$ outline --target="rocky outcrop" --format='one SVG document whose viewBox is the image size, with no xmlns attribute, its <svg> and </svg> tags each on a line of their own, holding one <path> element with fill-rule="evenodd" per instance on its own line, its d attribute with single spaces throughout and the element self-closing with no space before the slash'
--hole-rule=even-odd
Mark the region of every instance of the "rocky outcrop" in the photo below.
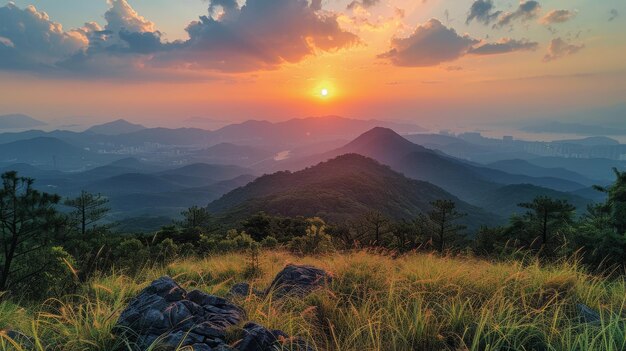
<svg viewBox="0 0 626 351">
<path fill-rule="evenodd" d="M 174 349 L 180 346 L 191 346 L 196 350 L 211 350 L 225 345 L 224 329 L 242 322 L 245 318 L 244 310 L 224 299 L 195 290 L 188 293 L 173 280 L 168 277 L 162 277 L 151 284 L 135 297 L 122 313 L 115 328 L 116 333 L 124 335 L 135 342 L 137 350 L 145 350 L 156 341 L 164 349 Z"/>
<path fill-rule="evenodd" d="M 302 265 L 297 265 L 289 264 L 280 272 L 276 276 L 266 291 L 266 293 L 271 293 L 276 297 L 282 297 L 286 295 L 292 295 L 303 296 L 308 294 L 314 290 L 324 286 L 331 282 L 332 278 L 326 271 L 312 266 Z"/>
<path fill-rule="evenodd" d="M 152 283 L 135 297 L 121 314 L 114 331 L 134 342 L 136 350 L 146 350 L 157 344 L 157 350 L 175 350 L 184 347 L 191 347 L 197 351 L 272 351 L 277 350 L 308 351 L 312 350 L 303 340 L 291 338 L 281 330 L 270 330 L 253 322 L 244 325 L 242 338 L 231 346 L 226 342 L 226 329 L 239 325 L 246 319 L 245 312 L 239 307 L 225 299 L 207 294 L 197 290 L 188 292 L 169 277 L 162 277 Z M 231 290 L 229 296 L 246 296 L 250 294 L 273 294 L 276 298 L 288 295 L 302 296 L 330 282 L 331 278 L 325 271 L 309 266 L 288 265 L 276 276 L 270 286 L 263 292 L 253 291 L 247 283 L 236 284 Z"/>
</svg>

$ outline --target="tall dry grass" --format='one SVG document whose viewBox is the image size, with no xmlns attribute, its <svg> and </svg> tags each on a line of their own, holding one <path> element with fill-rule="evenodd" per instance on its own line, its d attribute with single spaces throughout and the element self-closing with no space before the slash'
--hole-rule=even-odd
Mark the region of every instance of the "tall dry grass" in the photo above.
<svg viewBox="0 0 626 351">
<path fill-rule="evenodd" d="M 626 350 L 626 284 L 624 280 L 609 280 L 587 274 L 583 268 L 572 262 L 550 264 L 510 262 L 497 263 L 466 257 L 443 257 L 425 254 L 411 254 L 396 259 L 369 252 L 338 253 L 322 257 L 296 257 L 284 252 L 262 252 L 260 264 L 262 273 L 251 282 L 257 289 L 266 287 L 278 271 L 287 263 L 311 264 L 330 271 L 335 277 L 328 289 L 319 290 L 304 298 L 276 300 L 271 295 L 263 297 L 249 296 L 234 300 L 247 311 L 249 319 L 273 329 L 278 329 L 307 340 L 318 350 L 385 350 L 598 350 L 617 351 Z M 240 254 L 227 254 L 203 259 L 182 259 L 162 268 L 146 268 L 131 277 L 116 271 L 95 277 L 76 294 L 33 306 L 9 299 L 0 301 L 0 327 L 18 329 L 29 336 L 35 350 L 129 350 L 130 344 L 111 335 L 111 331 L 119 314 L 129 300 L 154 279 L 165 274 L 172 276 L 187 289 L 197 288 L 212 294 L 225 295 L 230 286 L 247 278 L 246 257 Z M 582 302 L 601 313 L 600 324 L 582 324 L 576 306 Z M 0 334 L 2 349 L 21 349 L 5 334 Z"/>
</svg>

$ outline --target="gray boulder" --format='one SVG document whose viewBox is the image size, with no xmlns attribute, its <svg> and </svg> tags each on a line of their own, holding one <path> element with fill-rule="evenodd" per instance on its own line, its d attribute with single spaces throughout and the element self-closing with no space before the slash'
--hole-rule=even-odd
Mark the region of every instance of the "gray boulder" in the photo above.
<svg viewBox="0 0 626 351">
<path fill-rule="evenodd" d="M 279 330 L 270 330 L 264 327 L 254 323 L 247 323 L 244 327 L 245 336 L 237 345 L 237 351 L 277 351 L 281 350 L 288 351 L 314 351 L 302 339 L 293 339 L 283 332 Z"/>
<path fill-rule="evenodd" d="M 332 281 L 332 277 L 325 271 L 321 269 L 312 266 L 288 264 L 282 271 L 278 273 L 268 288 L 265 292 L 267 294 L 271 292 L 274 297 L 283 297 L 287 295 L 304 296 L 308 294 L 314 290 L 327 285 Z"/>
<path fill-rule="evenodd" d="M 601 318 L 600 314 L 585 304 L 580 303 L 576 305 L 579 313 L 580 319 L 585 323 L 591 324 L 598 325 L 601 323 Z"/>
<path fill-rule="evenodd" d="M 193 346 L 195 350 L 212 350 L 216 348 L 226 346 L 224 340 L 224 330 L 229 327 L 241 323 L 245 318 L 244 310 L 224 299 L 195 290 L 188 293 L 169 277 L 162 277 L 151 284 L 135 297 L 121 314 L 115 329 L 116 333 L 124 335 L 135 342 L 137 350 L 145 350 L 152 344 L 156 342 L 163 350 L 174 349 L 180 346 Z"/>
</svg>

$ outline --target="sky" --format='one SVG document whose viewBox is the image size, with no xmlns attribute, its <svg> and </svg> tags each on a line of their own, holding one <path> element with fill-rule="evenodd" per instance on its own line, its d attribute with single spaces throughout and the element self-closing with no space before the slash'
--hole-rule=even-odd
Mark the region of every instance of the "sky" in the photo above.
<svg viewBox="0 0 626 351">
<path fill-rule="evenodd" d="M 252 119 L 282 120 L 297 117 L 333 115 L 410 122 L 434 129 L 508 125 L 530 121 L 553 120 L 603 123 L 602 111 L 626 104 L 626 1 L 618 0 L 213 0 L 17 0 L 8 2 L 0 0 L 0 114 L 23 113 L 51 123 L 84 125 L 120 118 L 148 125 L 182 126 L 200 121 L 210 126 Z"/>
</svg>

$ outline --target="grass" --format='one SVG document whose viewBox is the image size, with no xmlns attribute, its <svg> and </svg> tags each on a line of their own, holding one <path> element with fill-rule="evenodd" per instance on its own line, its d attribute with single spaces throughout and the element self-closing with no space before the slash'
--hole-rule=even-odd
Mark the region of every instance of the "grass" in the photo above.
<svg viewBox="0 0 626 351">
<path fill-rule="evenodd" d="M 259 288 L 266 287 L 278 271 L 287 263 L 311 264 L 331 272 L 335 278 L 328 289 L 316 291 L 305 298 L 275 301 L 272 296 L 262 297 L 250 296 L 235 300 L 248 312 L 248 318 L 269 328 L 278 329 L 307 340 L 318 350 L 457 350 L 626 350 L 626 284 L 624 280 L 609 280 L 587 274 L 577 263 L 564 262 L 543 266 L 538 263 L 523 264 L 515 261 L 497 263 L 466 257 L 442 257 L 426 254 L 411 254 L 397 258 L 366 252 L 335 254 L 322 257 L 296 257 L 282 251 L 262 252 L 260 259 L 261 274 L 250 283 Z M 77 294 L 34 306 L 7 299 L 0 301 L 0 327 L 18 329 L 31 336 L 36 350 L 128 350 L 125 340 L 116 339 L 110 332 L 119 314 L 129 300 L 154 279 L 165 274 L 172 276 L 187 289 L 197 288 L 222 297 L 234 283 L 246 280 L 247 257 L 239 254 L 226 254 L 203 259 L 183 259 L 175 261 L 166 267 L 145 269 L 131 276 L 116 272 L 98 276 L 80 289 Z M 597 325 L 581 323 L 575 306 L 581 302 L 600 312 L 602 321 Z M 0 349 L 18 349 L 3 332 Z"/>
</svg>

